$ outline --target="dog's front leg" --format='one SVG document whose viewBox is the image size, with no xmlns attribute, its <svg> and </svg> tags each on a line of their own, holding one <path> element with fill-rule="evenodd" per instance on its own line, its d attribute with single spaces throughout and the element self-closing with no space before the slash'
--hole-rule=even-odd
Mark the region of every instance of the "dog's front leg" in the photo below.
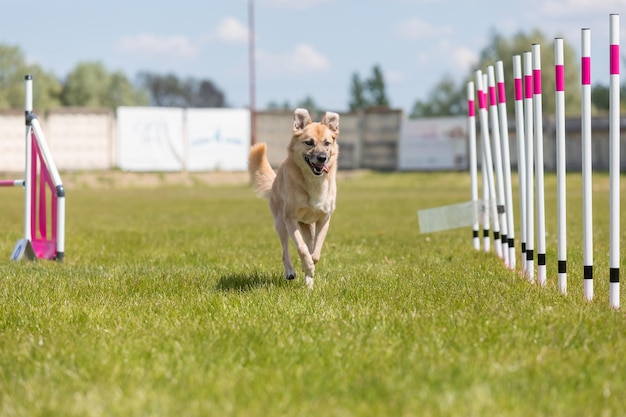
<svg viewBox="0 0 626 417">
<path fill-rule="evenodd" d="M 309 250 L 309 253 L 313 253 L 315 242 L 315 224 L 310 224 L 299 222 L 298 225 L 304 240 Z"/>
<path fill-rule="evenodd" d="M 315 266 L 308 246 L 304 239 L 298 223 L 295 219 L 286 219 L 285 222 L 287 229 L 293 240 L 301 260 L 302 266 L 305 276 L 305 282 L 308 288 L 313 288 L 314 278 Z"/>
<path fill-rule="evenodd" d="M 314 248 L 312 252 L 312 260 L 315 264 L 320 260 L 322 247 L 329 229 L 330 221 L 330 215 L 327 215 L 326 217 L 316 223 L 315 231 L 316 230 L 314 245 Z"/>
<path fill-rule="evenodd" d="M 292 280 L 296 277 L 296 273 L 292 263 L 291 258 L 289 252 L 289 238 L 290 234 L 288 230 L 284 221 L 283 222 L 282 218 L 276 220 L 275 227 L 279 236 L 281 242 L 282 248 L 282 258 L 284 267 L 285 275 L 286 280 Z"/>
</svg>

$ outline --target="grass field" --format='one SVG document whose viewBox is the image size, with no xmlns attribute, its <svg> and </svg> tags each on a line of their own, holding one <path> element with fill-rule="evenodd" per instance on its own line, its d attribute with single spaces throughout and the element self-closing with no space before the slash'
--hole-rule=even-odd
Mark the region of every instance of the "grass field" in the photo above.
<svg viewBox="0 0 626 417">
<path fill-rule="evenodd" d="M 541 289 L 504 267 L 495 255 L 471 250 L 471 230 L 459 229 L 421 236 L 415 210 L 469 200 L 469 175 L 462 173 L 433 173 L 381 174 L 365 173 L 340 180 L 338 205 L 317 271 L 315 290 L 306 290 L 301 273 L 293 283 L 283 280 L 280 249 L 266 201 L 257 199 L 245 184 L 208 185 L 200 180 L 181 187 L 118 186 L 104 180 L 98 185 L 67 185 L 67 237 L 65 262 L 10 262 L 9 256 L 22 231 L 22 190 L 0 189 L 0 416 L 626 416 L 626 316 L 608 306 L 608 174 L 594 175 L 594 244 L 595 300 L 586 303 L 582 297 L 581 186 L 579 175 L 568 176 L 568 296 L 561 295 L 556 287 L 556 228 L 555 177 L 546 176 L 548 286 Z"/>
</svg>

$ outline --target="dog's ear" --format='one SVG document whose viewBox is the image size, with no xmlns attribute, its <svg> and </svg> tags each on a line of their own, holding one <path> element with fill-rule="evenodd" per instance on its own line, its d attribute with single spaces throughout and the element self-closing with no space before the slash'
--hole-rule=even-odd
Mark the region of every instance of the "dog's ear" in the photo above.
<svg viewBox="0 0 626 417">
<path fill-rule="evenodd" d="M 300 134 L 305 127 L 312 122 L 309 112 L 306 109 L 298 108 L 294 112 L 294 123 L 293 128 L 294 134 Z"/>
<path fill-rule="evenodd" d="M 329 127 L 329 129 L 333 132 L 335 136 L 339 133 L 339 116 L 337 113 L 331 112 L 326 112 L 321 122 L 323 124 L 324 124 Z"/>
</svg>

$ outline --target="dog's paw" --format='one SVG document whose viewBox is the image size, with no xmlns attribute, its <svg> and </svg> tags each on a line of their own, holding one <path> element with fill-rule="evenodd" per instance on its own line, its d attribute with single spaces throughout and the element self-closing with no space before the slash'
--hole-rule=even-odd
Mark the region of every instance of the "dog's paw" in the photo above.
<svg viewBox="0 0 626 417">
<path fill-rule="evenodd" d="M 305 283 L 308 289 L 312 290 L 314 286 L 314 279 L 313 277 L 305 276 Z"/>
<path fill-rule="evenodd" d="M 294 272 L 289 272 L 285 274 L 285 278 L 288 280 L 292 280 L 296 278 L 296 273 Z"/>
</svg>

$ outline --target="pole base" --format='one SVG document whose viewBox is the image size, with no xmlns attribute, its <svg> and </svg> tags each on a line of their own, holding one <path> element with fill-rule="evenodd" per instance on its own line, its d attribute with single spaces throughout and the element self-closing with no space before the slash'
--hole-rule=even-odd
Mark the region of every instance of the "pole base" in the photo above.
<svg viewBox="0 0 626 417">
<path fill-rule="evenodd" d="M 11 260 L 17 261 L 18 260 L 25 259 L 31 261 L 37 260 L 38 259 L 31 244 L 30 240 L 26 239 L 19 239 L 13 251 L 11 256 Z"/>
</svg>

